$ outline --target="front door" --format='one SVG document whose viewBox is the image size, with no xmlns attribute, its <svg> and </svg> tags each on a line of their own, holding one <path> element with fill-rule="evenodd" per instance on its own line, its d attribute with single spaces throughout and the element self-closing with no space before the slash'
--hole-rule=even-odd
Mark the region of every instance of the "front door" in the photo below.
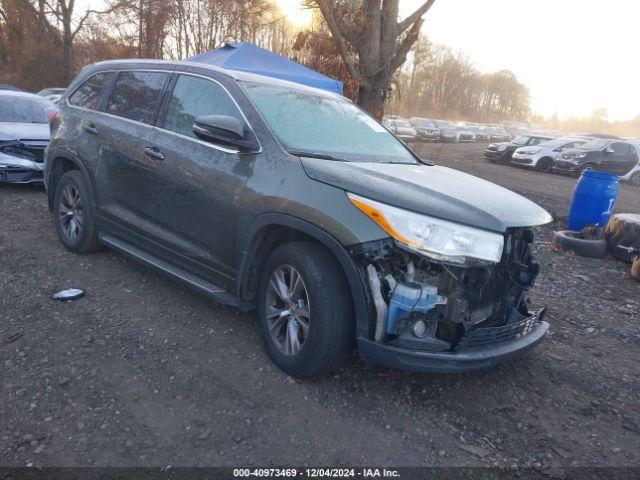
<svg viewBox="0 0 640 480">
<path fill-rule="evenodd" d="M 614 142 L 605 150 L 602 164 L 601 164 L 599 169 L 607 171 L 618 175 L 623 176 L 627 173 L 637 164 L 638 160 L 635 148 L 634 148 L 629 144 L 621 142 Z"/>
<path fill-rule="evenodd" d="M 227 90 L 219 83 L 209 78 L 188 74 L 176 74 L 173 88 L 164 105 L 159 126 L 153 130 L 147 146 L 162 154 L 164 159 L 155 166 L 153 187 L 157 193 L 154 197 L 151 214 L 159 227 L 157 239 L 158 243 L 168 248 L 171 261 L 179 263 L 224 288 L 230 288 L 236 275 L 234 264 L 239 203 L 248 177 L 252 169 L 256 154 L 244 154 L 229 146 L 202 141 L 195 136 L 192 129 L 195 118 L 202 115 L 225 115 L 234 117 L 247 126 L 247 121 Z"/>
</svg>

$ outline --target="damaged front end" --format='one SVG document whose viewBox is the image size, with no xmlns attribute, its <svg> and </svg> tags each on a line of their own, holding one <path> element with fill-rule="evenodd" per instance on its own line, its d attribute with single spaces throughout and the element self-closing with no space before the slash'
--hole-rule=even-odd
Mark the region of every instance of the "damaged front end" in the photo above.
<svg viewBox="0 0 640 480">
<path fill-rule="evenodd" d="M 44 152 L 47 142 L 45 141 L 35 141 L 31 143 L 27 143 L 16 140 L 0 141 L 0 183 L 37 184 L 42 184 L 44 181 L 43 169 L 44 165 Z"/>
<path fill-rule="evenodd" d="M 535 282 L 539 269 L 529 249 L 534 237 L 531 228 L 510 228 L 504 235 L 504 246 L 498 262 L 483 261 L 472 264 L 457 264 L 422 254 L 391 238 L 351 247 L 352 257 L 361 268 L 370 292 L 375 318 L 368 327 L 368 331 L 359 330 L 358 346 L 361 357 L 369 362 L 406 370 L 438 372 L 468 371 L 489 367 L 518 356 L 534 347 L 546 337 L 549 326 L 543 320 L 544 310 L 530 311 L 524 293 Z"/>
</svg>

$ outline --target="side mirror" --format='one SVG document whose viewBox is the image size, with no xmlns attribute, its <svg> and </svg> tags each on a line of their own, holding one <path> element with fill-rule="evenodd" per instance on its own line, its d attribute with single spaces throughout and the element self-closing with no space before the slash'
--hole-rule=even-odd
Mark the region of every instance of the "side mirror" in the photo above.
<svg viewBox="0 0 640 480">
<path fill-rule="evenodd" d="M 610 154 L 614 154 L 615 152 L 615 150 L 610 146 L 606 148 L 605 153 Z"/>
<path fill-rule="evenodd" d="M 236 118 L 224 115 L 205 115 L 196 118 L 192 127 L 193 133 L 200 139 L 209 142 L 237 148 L 242 151 L 247 152 L 254 152 L 259 150 L 259 145 L 255 136 L 245 125 Z"/>
</svg>

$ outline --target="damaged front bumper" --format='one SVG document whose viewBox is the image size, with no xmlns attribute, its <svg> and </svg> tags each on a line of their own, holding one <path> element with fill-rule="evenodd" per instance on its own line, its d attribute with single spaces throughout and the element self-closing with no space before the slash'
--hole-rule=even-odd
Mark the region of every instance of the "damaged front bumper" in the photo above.
<svg viewBox="0 0 640 480">
<path fill-rule="evenodd" d="M 24 158 L 0 152 L 0 183 L 35 184 L 44 184 L 43 163 L 28 158 Z"/>
<path fill-rule="evenodd" d="M 466 266 L 455 266 L 408 251 L 394 240 L 383 240 L 353 247 L 351 252 L 355 261 L 361 266 L 369 288 L 370 302 L 374 316 L 367 328 L 358 328 L 357 344 L 360 356 L 367 362 L 404 370 L 441 373 L 470 371 L 491 367 L 522 355 L 540 343 L 548 334 L 549 324 L 544 321 L 545 309 L 531 311 L 525 296 L 526 290 L 533 285 L 539 272 L 539 265 L 532 256 L 530 246 L 534 242 L 533 230 L 529 228 L 512 228 L 505 233 L 503 255 L 498 263 L 487 262 Z"/>
<path fill-rule="evenodd" d="M 358 350 L 362 359 L 371 364 L 378 364 L 397 369 L 418 372 L 445 373 L 451 373 L 471 371 L 492 367 L 521 356 L 535 347 L 547 336 L 549 329 L 549 324 L 543 320 L 544 314 L 544 309 L 533 314 L 522 322 L 529 325 L 522 328 L 522 332 L 506 338 L 500 338 L 500 332 L 493 332 L 496 341 L 489 341 L 477 344 L 472 343 L 458 345 L 450 352 L 430 352 L 386 345 L 363 337 L 357 339 Z M 489 328 L 476 330 L 492 330 Z"/>
</svg>

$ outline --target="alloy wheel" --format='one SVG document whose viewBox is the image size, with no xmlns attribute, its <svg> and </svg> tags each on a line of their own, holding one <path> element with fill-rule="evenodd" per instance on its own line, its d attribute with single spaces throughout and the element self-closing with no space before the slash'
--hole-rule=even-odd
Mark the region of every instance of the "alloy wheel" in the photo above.
<svg viewBox="0 0 640 480">
<path fill-rule="evenodd" d="M 58 207 L 58 216 L 62 230 L 67 239 L 74 242 L 81 234 L 84 221 L 83 202 L 79 191 L 76 186 L 69 184 L 63 188 Z"/>
<path fill-rule="evenodd" d="M 308 293 L 302 277 L 298 271 L 291 265 L 281 265 L 273 271 L 267 287 L 265 308 L 268 331 L 272 340 L 281 353 L 288 356 L 297 355 L 302 349 L 309 335 L 310 321 L 310 309 Z"/>
</svg>

